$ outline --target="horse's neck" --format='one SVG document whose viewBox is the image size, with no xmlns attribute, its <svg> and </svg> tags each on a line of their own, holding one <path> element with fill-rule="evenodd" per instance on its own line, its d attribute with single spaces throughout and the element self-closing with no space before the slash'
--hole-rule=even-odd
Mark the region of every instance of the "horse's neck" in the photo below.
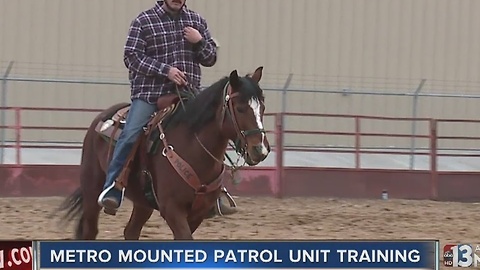
<svg viewBox="0 0 480 270">
<path fill-rule="evenodd" d="M 218 124 L 217 119 L 215 121 L 210 123 L 198 133 L 198 138 L 203 146 L 218 160 L 222 161 L 227 149 L 228 143 L 228 139 L 223 136 Z M 207 153 L 204 153 L 209 156 L 211 156 Z"/>
</svg>

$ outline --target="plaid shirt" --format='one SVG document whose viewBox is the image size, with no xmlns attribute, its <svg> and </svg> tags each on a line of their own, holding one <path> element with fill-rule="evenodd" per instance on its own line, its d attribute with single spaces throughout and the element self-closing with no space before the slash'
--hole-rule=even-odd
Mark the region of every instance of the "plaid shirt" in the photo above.
<svg viewBox="0 0 480 270">
<path fill-rule="evenodd" d="M 211 67 L 216 63 L 217 56 L 215 43 L 212 39 L 205 19 L 195 12 L 190 10 L 184 6 L 177 18 L 172 18 L 162 7 L 164 1 L 157 1 L 156 5 L 151 9 L 141 12 L 131 23 L 124 52 L 124 62 L 129 71 L 129 77 L 131 84 L 131 99 L 139 98 L 153 104 L 160 96 L 176 91 L 175 83 L 169 80 L 167 76 L 170 67 L 175 67 L 186 74 L 190 87 L 195 91 L 200 91 L 201 72 L 200 65 Z M 191 44 L 184 37 L 183 31 L 186 26 L 191 26 L 199 31 L 203 38 L 198 44 Z"/>
</svg>

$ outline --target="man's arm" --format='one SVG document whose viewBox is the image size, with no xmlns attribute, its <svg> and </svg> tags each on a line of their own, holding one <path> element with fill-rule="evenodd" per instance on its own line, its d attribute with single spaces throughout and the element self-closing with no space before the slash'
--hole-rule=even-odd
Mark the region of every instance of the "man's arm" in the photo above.
<svg viewBox="0 0 480 270">
<path fill-rule="evenodd" d="M 202 18 L 201 23 L 202 21 L 203 28 L 200 33 L 203 37 L 201 41 L 194 45 L 194 49 L 196 53 L 195 56 L 196 60 L 202 65 L 206 67 L 211 67 L 216 63 L 217 57 L 217 46 L 212 38 L 205 19 Z"/>
<path fill-rule="evenodd" d="M 140 22 L 138 18 L 134 19 L 130 26 L 126 43 L 124 49 L 124 61 L 125 65 L 128 69 L 141 74 L 148 76 L 157 76 L 159 75 L 168 76 L 168 72 L 170 68 L 170 66 L 155 59 L 146 55 L 145 53 L 146 41 L 144 40 L 144 36 L 142 32 L 142 27 Z"/>
</svg>

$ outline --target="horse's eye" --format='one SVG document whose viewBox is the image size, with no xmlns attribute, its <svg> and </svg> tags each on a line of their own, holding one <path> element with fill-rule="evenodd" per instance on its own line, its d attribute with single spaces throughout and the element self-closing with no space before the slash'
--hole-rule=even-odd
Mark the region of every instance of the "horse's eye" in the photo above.
<svg viewBox="0 0 480 270">
<path fill-rule="evenodd" d="M 247 109 L 246 107 L 242 106 L 237 106 L 236 109 L 239 113 L 246 113 Z"/>
</svg>

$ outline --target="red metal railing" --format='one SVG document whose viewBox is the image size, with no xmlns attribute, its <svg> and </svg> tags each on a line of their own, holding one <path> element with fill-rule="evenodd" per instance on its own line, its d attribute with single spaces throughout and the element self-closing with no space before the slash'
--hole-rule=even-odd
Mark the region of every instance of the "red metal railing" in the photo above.
<svg viewBox="0 0 480 270">
<path fill-rule="evenodd" d="M 275 146 L 271 148 L 279 153 L 276 157 L 276 166 L 281 177 L 281 169 L 283 165 L 283 151 L 327 152 L 334 153 L 350 153 L 354 154 L 355 160 L 355 168 L 360 170 L 360 154 L 379 154 L 412 155 L 412 150 L 397 151 L 379 150 L 369 150 L 362 148 L 362 138 L 371 137 L 414 138 L 428 139 L 430 141 L 428 152 L 415 152 L 414 155 L 426 155 L 430 156 L 430 169 L 433 174 L 437 169 L 437 157 L 443 156 L 472 157 L 480 157 L 480 154 L 450 153 L 438 153 L 438 148 L 437 144 L 439 140 L 480 140 L 480 136 L 440 136 L 436 133 L 438 124 L 457 123 L 480 123 L 480 120 L 454 119 L 407 118 L 351 115 L 329 114 L 291 113 L 271 113 L 264 115 L 267 117 L 275 117 L 274 130 L 268 130 L 267 132 L 274 135 Z M 47 108 L 25 107 L 0 107 L 0 110 L 14 111 L 14 124 L 10 125 L 0 126 L 0 129 L 13 129 L 15 132 L 15 141 L 13 145 L 0 145 L 0 148 L 16 148 L 16 163 L 21 165 L 21 148 L 40 148 L 63 149 L 78 149 L 82 146 L 54 145 L 26 145 L 22 144 L 22 130 L 56 130 L 85 131 L 87 127 L 55 126 L 54 125 L 44 126 L 22 125 L 22 112 L 29 111 L 58 112 L 98 112 L 102 111 L 98 109 L 68 108 Z M 330 135 L 339 136 L 349 136 L 355 139 L 352 149 L 327 149 L 284 146 L 284 134 L 300 134 L 320 136 Z M 284 125 L 285 119 L 291 117 L 306 117 L 322 119 L 329 118 L 342 119 L 352 119 L 354 124 L 352 132 L 327 131 L 323 130 L 313 131 L 286 129 Z M 428 124 L 429 129 L 428 133 L 415 135 L 409 134 L 378 132 L 364 132 L 362 128 L 362 123 L 367 120 L 379 120 L 392 122 L 409 121 L 414 121 Z"/>
<path fill-rule="evenodd" d="M 0 144 L 0 148 L 15 148 L 16 154 L 16 165 L 21 165 L 21 148 L 30 148 L 61 149 L 81 149 L 81 146 L 57 145 L 22 145 L 22 138 L 21 134 L 22 130 L 69 130 L 84 131 L 88 129 L 85 127 L 53 126 L 38 126 L 22 125 L 22 112 L 25 111 L 64 112 L 99 112 L 102 110 L 96 109 L 65 108 L 52 108 L 46 107 L 42 108 L 32 107 L 0 107 L 0 110 L 13 111 L 15 116 L 14 125 L 0 125 L 0 129 L 13 129 L 15 132 L 15 143 L 12 145 Z"/>
<path fill-rule="evenodd" d="M 458 136 L 438 134 L 438 126 L 452 124 L 450 123 L 480 124 L 480 120 L 452 119 L 406 118 L 351 115 L 324 114 L 290 113 L 270 113 L 265 115 L 267 119 L 273 116 L 273 129 L 266 131 L 271 135 L 270 140 L 275 145 L 271 148 L 277 152 L 275 163 L 275 181 L 280 187 L 285 174 L 284 157 L 283 153 L 289 151 L 344 153 L 350 153 L 354 155 L 354 169 L 361 170 L 361 154 L 421 155 L 429 156 L 430 160 L 428 172 L 431 176 L 430 180 L 432 189 L 431 193 L 433 198 L 437 197 L 438 180 L 439 176 L 437 165 L 438 157 L 480 157 L 480 153 L 439 153 L 438 142 L 443 140 L 454 141 L 480 141 L 480 136 Z M 87 127 L 77 127 L 54 125 L 24 125 L 22 119 L 22 113 L 27 111 L 96 113 L 102 111 L 98 109 L 46 108 L 22 107 L 0 107 L 0 110 L 10 111 L 14 113 L 13 124 L 0 126 L 0 129 L 14 130 L 14 141 L 12 145 L 0 145 L 0 148 L 14 148 L 16 152 L 16 166 L 21 166 L 21 148 L 81 149 L 81 146 L 58 145 L 27 145 L 22 142 L 22 130 L 55 130 L 86 131 Z M 353 143 L 350 149 L 328 148 L 313 148 L 285 145 L 285 136 L 289 134 L 297 135 L 301 134 L 315 136 L 345 136 L 353 139 Z M 396 151 L 388 150 L 369 150 L 362 144 L 367 137 L 380 138 L 417 138 L 428 140 L 428 146 L 426 151 L 415 151 L 413 154 L 411 149 L 405 149 Z M 284 121 L 295 117 L 302 117 L 302 121 L 307 117 L 314 119 L 351 119 L 352 125 L 348 131 L 307 130 L 287 129 Z M 378 121 L 398 122 L 413 121 L 422 123 L 425 131 L 420 134 L 408 134 L 383 131 L 379 132 L 366 132 L 365 121 Z"/>
</svg>

